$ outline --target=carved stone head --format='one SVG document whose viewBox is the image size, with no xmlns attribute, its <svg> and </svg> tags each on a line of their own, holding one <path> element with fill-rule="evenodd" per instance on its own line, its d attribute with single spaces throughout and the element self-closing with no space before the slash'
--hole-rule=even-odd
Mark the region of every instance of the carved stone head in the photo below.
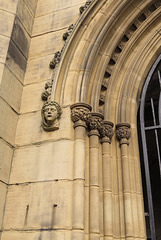
<svg viewBox="0 0 161 240">
<path fill-rule="evenodd" d="M 61 112 L 61 108 L 58 103 L 57 103 L 53 101 L 48 101 L 43 105 L 41 113 L 42 115 L 42 126 L 45 131 L 51 131 L 55 130 L 59 128 L 58 126 L 58 122 L 57 119 L 59 119 L 61 115 L 62 111 Z"/>
</svg>

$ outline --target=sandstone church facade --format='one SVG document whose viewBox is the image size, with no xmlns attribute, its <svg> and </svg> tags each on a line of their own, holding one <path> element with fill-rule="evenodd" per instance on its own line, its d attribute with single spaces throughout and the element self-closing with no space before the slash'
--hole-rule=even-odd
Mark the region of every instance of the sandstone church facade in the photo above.
<svg viewBox="0 0 161 240">
<path fill-rule="evenodd" d="M 161 99 L 160 95 L 161 87 L 161 0 L 94 0 L 90 1 L 76 0 L 0 0 L 0 60 L 0 206 L 0 240 L 105 240 L 144 239 L 161 240 L 161 162 L 160 157 L 161 137 Z"/>
</svg>

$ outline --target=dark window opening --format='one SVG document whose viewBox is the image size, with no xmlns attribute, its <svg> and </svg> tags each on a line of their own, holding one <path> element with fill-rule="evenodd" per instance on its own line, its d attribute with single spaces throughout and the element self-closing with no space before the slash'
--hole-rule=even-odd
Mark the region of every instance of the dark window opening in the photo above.
<svg viewBox="0 0 161 240">
<path fill-rule="evenodd" d="M 161 54 L 150 71 L 143 88 L 141 100 L 140 108 L 138 112 L 138 133 L 140 153 L 143 190 L 145 215 L 147 234 L 147 239 L 157 240 L 161 240 Z"/>
</svg>

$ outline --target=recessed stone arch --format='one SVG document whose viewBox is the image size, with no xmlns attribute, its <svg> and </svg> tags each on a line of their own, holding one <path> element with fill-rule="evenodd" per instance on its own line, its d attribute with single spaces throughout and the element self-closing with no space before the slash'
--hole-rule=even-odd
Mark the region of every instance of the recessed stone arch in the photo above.
<svg viewBox="0 0 161 240">
<path fill-rule="evenodd" d="M 66 45 L 54 80 L 52 98 L 61 103 L 70 104 L 77 102 L 85 102 L 91 104 L 94 111 L 106 112 L 105 115 L 108 120 L 110 115 L 113 121 L 129 121 L 127 114 L 121 114 L 124 110 L 123 106 L 113 107 L 120 110 L 115 110 L 119 116 L 112 116 L 112 110 L 110 110 L 111 102 L 113 99 L 109 96 L 113 96 L 114 101 L 122 96 L 127 97 L 126 92 L 138 101 L 142 86 L 145 78 L 150 68 L 160 51 L 160 36 L 159 32 L 160 26 L 160 1 L 114 1 L 100 1 L 94 1 L 86 12 L 80 18 L 75 25 L 73 33 Z M 138 81 L 135 80 L 138 75 Z M 143 67 L 141 69 L 141 63 Z"/>
<path fill-rule="evenodd" d="M 72 110 L 76 108 L 76 112 L 78 119 L 74 117 L 75 139 L 75 155 L 74 174 L 77 175 L 80 164 L 82 171 L 89 171 L 86 177 L 82 177 L 87 185 L 88 193 L 84 190 L 79 182 L 80 177 L 76 176 L 77 182 L 73 188 L 74 195 L 78 191 L 82 192 L 82 205 L 74 196 L 73 224 L 74 231 L 72 236 L 79 236 L 83 239 L 84 233 L 79 234 L 78 228 L 82 228 L 90 239 L 99 239 L 100 236 L 106 239 L 146 239 L 144 213 L 139 156 L 137 133 L 137 112 L 143 84 L 150 69 L 156 59 L 160 53 L 161 37 L 160 33 L 161 23 L 161 2 L 157 0 L 147 0 L 143 1 L 135 0 L 113 0 L 109 1 L 99 0 L 95 0 L 77 22 L 73 32 L 65 46 L 60 63 L 55 73 L 51 99 L 56 101 L 65 106 L 72 105 Z M 90 110 L 89 104 L 92 108 L 92 117 L 103 119 L 103 116 L 107 125 L 113 126 L 112 121 L 116 126 L 116 133 L 111 145 L 109 140 L 102 141 L 102 147 L 98 141 L 99 134 L 97 130 L 94 132 L 89 123 L 85 124 L 87 118 L 81 115 Z M 88 150 L 89 155 L 85 157 L 81 164 L 77 155 L 78 147 L 85 154 L 85 146 L 81 144 L 82 136 Z M 78 221 L 75 211 L 80 206 L 81 212 L 86 211 L 90 214 L 86 216 L 82 215 Z M 98 184 L 98 177 L 101 172 L 103 187 Z M 85 136 L 85 128 L 88 128 L 89 136 L 88 141 Z M 103 224 L 103 229 L 99 228 L 99 224 Z M 94 171 L 97 180 L 94 182 Z M 94 214 L 96 214 L 96 220 L 94 221 Z M 101 197 L 99 191 L 102 191 L 102 198 Z M 86 159 L 88 163 L 86 167 L 85 163 Z M 109 125 L 106 120 L 111 121 Z M 130 136 L 130 126 L 131 128 L 131 139 Z M 96 202 L 93 200 L 96 196 Z M 85 218 L 85 224 L 82 222 Z M 95 184 L 96 188 L 92 188 Z M 119 143 L 116 140 L 118 137 Z"/>
</svg>

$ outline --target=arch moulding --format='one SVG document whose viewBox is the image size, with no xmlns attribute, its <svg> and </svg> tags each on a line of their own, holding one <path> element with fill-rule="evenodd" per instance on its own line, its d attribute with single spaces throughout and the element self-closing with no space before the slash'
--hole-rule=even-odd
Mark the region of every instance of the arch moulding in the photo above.
<svg viewBox="0 0 161 240">
<path fill-rule="evenodd" d="M 84 233 L 93 240 L 100 239 L 100 236 L 106 239 L 146 239 L 144 213 L 140 167 L 140 162 L 137 135 L 137 115 L 142 87 L 150 69 L 160 53 L 161 49 L 161 0 L 94 0 L 90 5 L 88 9 L 83 13 L 74 26 L 73 31 L 65 45 L 59 64 L 53 77 L 53 85 L 52 89 L 51 100 L 57 102 L 63 107 L 72 106 L 72 119 L 74 123 L 75 141 L 75 149 L 79 149 L 84 155 L 86 150 L 81 141 L 83 140 L 89 146 L 88 150 L 89 172 L 86 177 L 83 172 L 87 172 L 86 156 L 80 160 L 75 150 L 74 165 L 74 179 L 78 180 L 73 187 L 74 197 L 80 191 L 82 196 L 80 202 L 77 197 L 73 198 L 73 239 L 84 239 Z M 86 186 L 86 191 L 79 186 L 79 179 L 84 179 Z M 116 132 L 111 143 L 113 133 L 107 131 L 112 128 L 116 124 Z M 100 130 L 99 123 L 104 119 L 106 129 Z M 91 109 L 92 107 L 92 116 L 95 120 L 92 124 L 88 121 Z M 78 207 L 81 213 L 79 220 L 75 214 Z M 88 141 L 85 136 L 86 127 L 88 130 Z M 101 135 L 101 144 L 98 140 Z M 80 234 L 80 229 L 84 232 Z M 102 180 L 99 179 L 101 174 Z"/>
</svg>

